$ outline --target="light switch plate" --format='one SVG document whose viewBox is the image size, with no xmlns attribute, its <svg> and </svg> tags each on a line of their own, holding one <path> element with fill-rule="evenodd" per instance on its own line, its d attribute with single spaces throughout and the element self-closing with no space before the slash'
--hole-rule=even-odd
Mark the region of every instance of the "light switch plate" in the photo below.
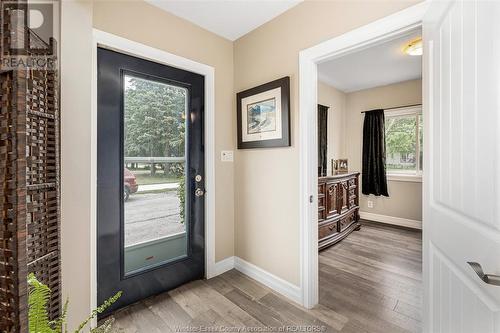
<svg viewBox="0 0 500 333">
<path fill-rule="evenodd" d="M 234 158 L 234 152 L 231 150 L 227 151 L 221 151 L 221 161 L 224 162 L 233 162 Z"/>
</svg>

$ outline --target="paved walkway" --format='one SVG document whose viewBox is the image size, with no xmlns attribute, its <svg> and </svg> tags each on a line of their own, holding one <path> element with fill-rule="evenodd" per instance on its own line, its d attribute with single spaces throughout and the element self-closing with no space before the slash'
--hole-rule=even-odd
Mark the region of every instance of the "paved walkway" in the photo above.
<svg viewBox="0 0 500 333">
<path fill-rule="evenodd" d="M 163 183 L 161 184 L 139 185 L 138 191 L 139 193 L 142 192 L 159 190 L 170 189 L 174 189 L 178 188 L 179 184 L 177 183 Z"/>
</svg>

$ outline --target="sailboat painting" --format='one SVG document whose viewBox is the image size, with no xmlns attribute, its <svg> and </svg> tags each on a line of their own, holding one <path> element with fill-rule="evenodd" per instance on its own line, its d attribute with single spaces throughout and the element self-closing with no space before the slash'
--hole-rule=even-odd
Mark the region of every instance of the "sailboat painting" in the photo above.
<svg viewBox="0 0 500 333">
<path fill-rule="evenodd" d="M 248 118 L 247 123 L 247 134 L 253 134 L 272 131 L 276 131 L 276 101 L 275 97 L 270 99 L 266 100 L 247 105 L 247 114 Z"/>
</svg>

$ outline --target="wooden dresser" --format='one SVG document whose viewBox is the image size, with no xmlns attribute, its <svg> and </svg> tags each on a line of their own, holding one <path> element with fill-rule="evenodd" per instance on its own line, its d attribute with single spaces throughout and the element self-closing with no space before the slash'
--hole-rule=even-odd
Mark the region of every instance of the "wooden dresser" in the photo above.
<svg viewBox="0 0 500 333">
<path fill-rule="evenodd" d="M 359 219 L 359 173 L 356 172 L 318 178 L 318 231 L 319 249 L 321 250 L 338 242 L 344 238 L 354 230 L 358 230 L 361 226 Z"/>
</svg>

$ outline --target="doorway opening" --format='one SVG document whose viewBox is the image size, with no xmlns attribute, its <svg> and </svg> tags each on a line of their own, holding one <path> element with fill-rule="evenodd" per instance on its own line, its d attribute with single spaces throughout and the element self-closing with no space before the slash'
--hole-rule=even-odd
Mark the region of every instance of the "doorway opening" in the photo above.
<svg viewBox="0 0 500 333">
<path fill-rule="evenodd" d="M 422 278 L 422 174 L 424 153 L 423 149 L 422 80 L 422 30 L 418 27 L 365 48 L 318 64 L 318 231 L 319 267 L 319 303 L 333 309 L 355 321 L 369 332 L 381 325 L 392 331 L 401 330 L 411 332 L 421 330 Z"/>
<path fill-rule="evenodd" d="M 318 92 L 318 68 L 323 63 L 349 55 L 395 39 L 418 29 L 422 26 L 422 20 L 427 8 L 427 4 L 423 3 L 404 10 L 362 27 L 302 51 L 299 58 L 300 70 L 299 86 L 300 102 L 299 123 L 301 134 L 300 141 L 300 179 L 301 261 L 301 285 L 303 305 L 308 308 L 314 307 L 319 301 L 319 288 L 318 221 L 318 204 L 320 199 L 316 200 L 318 196 Z M 403 105 L 383 105 L 384 108 Z M 361 111 L 368 111 L 362 108 L 357 116 L 361 117 Z M 358 185 L 363 185 L 360 180 Z M 360 160 L 362 156 L 356 156 Z"/>
</svg>

